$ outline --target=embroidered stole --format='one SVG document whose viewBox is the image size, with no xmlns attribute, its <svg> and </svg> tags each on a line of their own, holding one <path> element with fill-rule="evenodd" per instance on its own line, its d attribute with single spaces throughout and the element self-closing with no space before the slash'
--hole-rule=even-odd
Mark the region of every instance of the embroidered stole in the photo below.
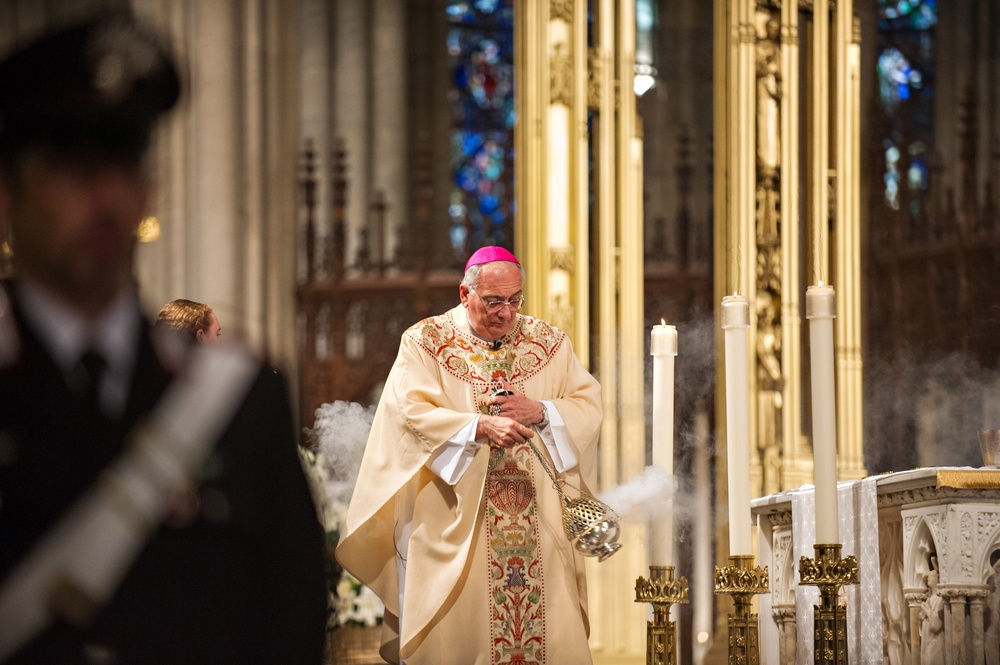
<svg viewBox="0 0 1000 665">
<path fill-rule="evenodd" d="M 543 564 L 535 504 L 532 451 L 526 444 L 508 452 L 500 449 L 491 451 L 490 467 L 486 482 L 485 521 L 486 528 L 492 661 L 494 665 L 519 663 L 545 665 L 545 609 Z"/>
<path fill-rule="evenodd" d="M 485 580 L 490 620 L 491 665 L 546 665 L 546 628 L 544 578 L 534 478 L 535 459 L 529 446 L 525 444 L 508 450 L 492 449 L 485 489 L 484 519 L 488 566 Z M 512 342 L 495 351 L 484 344 L 459 332 L 447 314 L 427 320 L 412 330 L 414 339 L 451 374 L 470 384 L 479 413 L 487 414 L 491 386 L 502 379 L 507 381 L 523 394 L 523 381 L 545 366 L 561 345 L 564 334 L 536 319 L 520 316 L 517 324 L 507 337 Z"/>
<path fill-rule="evenodd" d="M 510 449 L 491 449 L 486 481 L 484 526 L 487 549 L 487 599 L 489 603 L 491 659 L 492 665 L 545 665 L 545 627 L 544 575 L 536 506 L 536 496 L 533 472 L 535 461 L 530 446 L 523 444 Z M 487 401 L 492 394 L 487 386 L 487 390 L 476 390 L 481 412 L 489 411 Z M 492 366 L 491 378 L 495 381 L 508 378 L 497 365 L 498 357 L 485 364 Z"/>
</svg>

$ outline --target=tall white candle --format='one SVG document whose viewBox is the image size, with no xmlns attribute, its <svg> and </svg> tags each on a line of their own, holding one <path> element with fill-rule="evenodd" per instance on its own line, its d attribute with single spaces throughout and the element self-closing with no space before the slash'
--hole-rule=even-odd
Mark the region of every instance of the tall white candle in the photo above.
<svg viewBox="0 0 1000 665">
<path fill-rule="evenodd" d="M 752 555 L 750 504 L 749 453 L 748 356 L 749 305 L 746 296 L 735 295 L 723 297 L 721 312 L 722 326 L 724 333 L 726 389 L 729 517 L 730 555 Z"/>
<path fill-rule="evenodd" d="M 810 339 L 810 358 L 814 464 L 816 543 L 821 544 L 835 544 L 840 542 L 837 488 L 834 348 L 833 320 L 836 314 L 834 288 L 821 283 L 807 287 L 806 298 L 806 316 L 809 321 Z"/>
<path fill-rule="evenodd" d="M 673 477 L 674 396 L 675 357 L 677 353 L 677 327 L 663 323 L 652 327 L 650 341 L 650 353 L 653 358 L 652 441 L 653 464 L 665 469 L 668 477 Z M 673 565 L 673 534 L 672 499 L 668 501 L 662 516 L 655 517 L 652 526 L 652 565 Z"/>
</svg>

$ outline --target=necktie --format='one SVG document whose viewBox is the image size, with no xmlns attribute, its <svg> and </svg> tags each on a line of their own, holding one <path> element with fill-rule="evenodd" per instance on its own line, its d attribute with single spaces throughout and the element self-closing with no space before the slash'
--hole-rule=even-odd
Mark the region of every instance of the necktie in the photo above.
<svg viewBox="0 0 1000 665">
<path fill-rule="evenodd" d="M 91 407 L 100 410 L 100 386 L 106 367 L 106 362 L 103 356 L 93 349 L 87 349 L 80 358 L 79 363 L 84 379 L 81 395 Z"/>
</svg>

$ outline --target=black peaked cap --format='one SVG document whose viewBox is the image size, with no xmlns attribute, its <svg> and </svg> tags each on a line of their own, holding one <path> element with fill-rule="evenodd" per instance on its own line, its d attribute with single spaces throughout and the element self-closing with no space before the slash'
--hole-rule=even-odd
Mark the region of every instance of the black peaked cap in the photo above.
<svg viewBox="0 0 1000 665">
<path fill-rule="evenodd" d="M 160 115 L 175 106 L 180 94 L 180 79 L 175 61 L 165 45 L 152 30 L 130 14 L 111 12 L 43 36 L 4 58 L 0 65 L 0 156 L 37 143 L 64 150 L 85 149 L 138 157 L 146 148 L 153 123 Z"/>
</svg>

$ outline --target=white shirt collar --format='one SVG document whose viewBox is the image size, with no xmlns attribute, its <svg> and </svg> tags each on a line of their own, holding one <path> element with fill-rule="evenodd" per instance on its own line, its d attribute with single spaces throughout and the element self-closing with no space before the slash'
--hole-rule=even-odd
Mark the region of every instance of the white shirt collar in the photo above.
<svg viewBox="0 0 1000 665">
<path fill-rule="evenodd" d="M 102 403 L 109 412 L 120 412 L 124 407 L 136 359 L 137 343 L 143 320 L 132 288 L 124 288 L 98 318 L 92 321 L 83 317 L 44 288 L 29 279 L 23 278 L 17 281 L 18 296 L 28 323 L 39 337 L 72 387 L 74 380 L 73 372 L 83 352 L 90 347 L 100 353 L 107 364 L 102 394 Z"/>
</svg>

